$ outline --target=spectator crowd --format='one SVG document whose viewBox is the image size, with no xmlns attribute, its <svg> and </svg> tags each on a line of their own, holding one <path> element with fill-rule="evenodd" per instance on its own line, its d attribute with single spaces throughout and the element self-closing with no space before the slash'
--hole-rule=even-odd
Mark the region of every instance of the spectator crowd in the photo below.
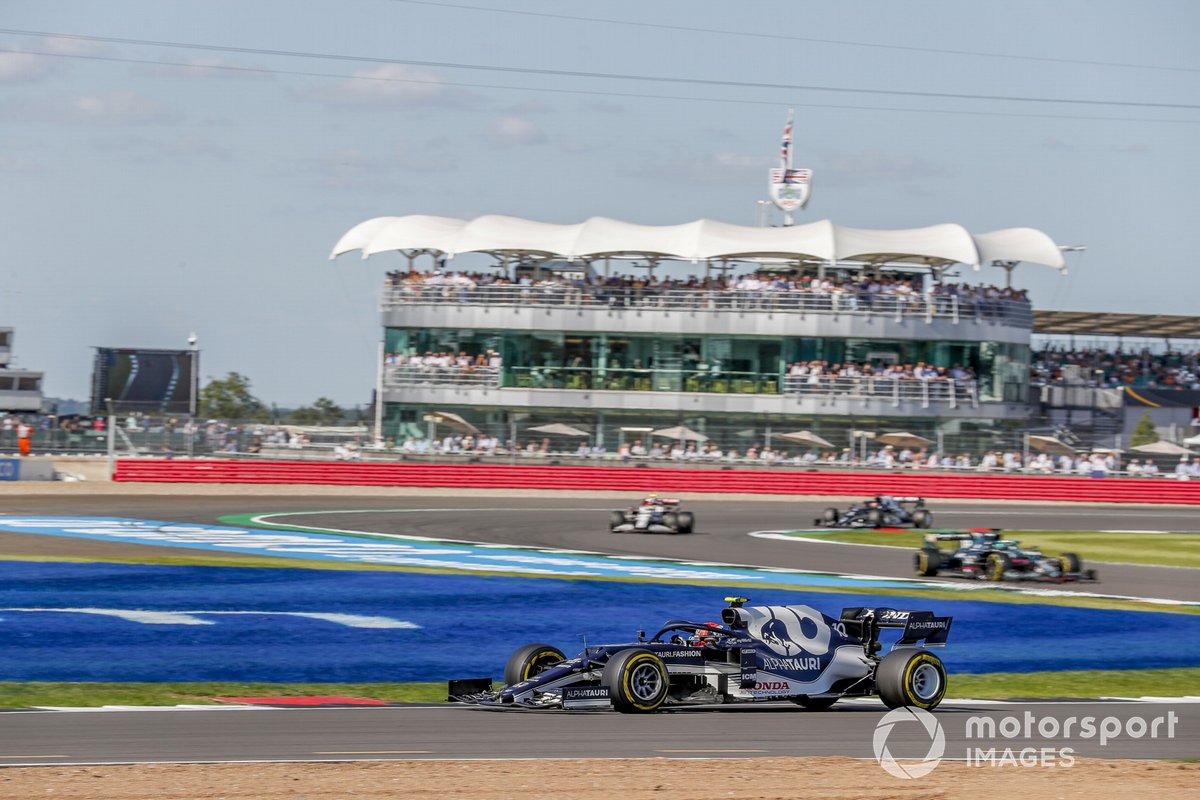
<svg viewBox="0 0 1200 800">
<path fill-rule="evenodd" d="M 948 312 L 954 306 L 990 310 L 994 301 L 1017 301 L 1028 304 L 1026 290 L 960 283 L 933 283 L 926 289 L 920 277 L 867 273 L 826 276 L 757 272 L 734 276 L 691 276 L 684 278 L 624 275 L 586 277 L 579 273 L 569 278 L 548 270 L 532 275 L 527 271 L 513 278 L 499 273 L 436 270 L 432 272 L 396 271 L 388 273 L 387 284 L 407 294 L 462 302 L 486 300 L 491 287 L 516 289 L 520 298 L 536 302 L 540 293 L 561 294 L 567 299 L 583 300 L 584 295 L 606 303 L 652 298 L 664 292 L 685 291 L 718 293 L 728 301 L 736 299 L 772 302 L 781 298 L 815 296 L 838 309 L 889 310 L 930 301 L 939 312 Z"/>
<path fill-rule="evenodd" d="M 1050 346 L 1034 352 L 1031 359 L 1031 384 L 1039 385 L 1077 384 L 1100 388 L 1174 388 L 1200 390 L 1200 351 L 1170 351 L 1155 353 L 1146 348 L 1136 351 L 1093 349 L 1068 349 Z"/>
</svg>

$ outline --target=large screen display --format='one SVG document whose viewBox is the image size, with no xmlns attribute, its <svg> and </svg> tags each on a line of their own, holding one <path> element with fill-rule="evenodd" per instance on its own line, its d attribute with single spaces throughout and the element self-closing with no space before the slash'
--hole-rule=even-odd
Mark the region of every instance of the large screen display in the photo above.
<svg viewBox="0 0 1200 800">
<path fill-rule="evenodd" d="M 139 412 L 184 415 L 193 412 L 193 398 L 197 393 L 198 352 L 192 351 L 109 348 L 97 348 L 93 373 L 91 402 L 93 414 L 106 414 L 110 400 L 116 413 Z"/>
</svg>

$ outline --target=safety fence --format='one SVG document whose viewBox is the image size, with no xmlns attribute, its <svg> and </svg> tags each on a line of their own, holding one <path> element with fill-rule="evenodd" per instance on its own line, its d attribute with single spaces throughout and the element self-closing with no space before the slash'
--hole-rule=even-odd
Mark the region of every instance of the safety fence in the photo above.
<svg viewBox="0 0 1200 800">
<path fill-rule="evenodd" d="M 453 465 L 275 461 L 118 459 L 114 480 L 126 482 L 351 485 L 472 488 L 501 488 L 647 492 L 740 493 L 786 495 L 870 496 L 875 494 L 918 495 L 923 497 L 1092 502 L 1200 504 L 1200 481 L 1146 481 L 1112 478 L 904 474 L 890 473 L 774 472 L 728 469 L 693 469 L 618 467 L 584 467 L 469 464 Z"/>
<path fill-rule="evenodd" d="M 1029 301 L 964 297 L 942 294 L 878 294 L 854 291 L 816 292 L 782 290 L 680 289 L 554 285 L 495 285 L 479 286 L 444 284 L 385 286 L 381 308 L 388 310 L 413 305 L 556 306 L 571 308 L 626 309 L 701 312 L 750 312 L 879 316 L 889 316 L 898 319 L 946 319 L 954 322 L 987 320 L 1025 327 L 1032 325 L 1032 310 Z"/>
</svg>

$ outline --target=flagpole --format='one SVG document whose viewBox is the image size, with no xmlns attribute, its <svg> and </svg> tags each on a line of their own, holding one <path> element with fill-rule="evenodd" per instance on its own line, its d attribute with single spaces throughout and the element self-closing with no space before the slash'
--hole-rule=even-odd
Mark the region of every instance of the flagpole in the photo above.
<svg viewBox="0 0 1200 800">
<path fill-rule="evenodd" d="M 789 107 L 787 123 L 785 129 L 783 151 L 783 165 L 785 180 L 789 170 L 792 170 L 792 132 L 794 120 L 794 107 Z M 793 225 L 793 217 L 790 210 L 785 210 L 784 215 L 784 226 L 789 227 Z"/>
</svg>

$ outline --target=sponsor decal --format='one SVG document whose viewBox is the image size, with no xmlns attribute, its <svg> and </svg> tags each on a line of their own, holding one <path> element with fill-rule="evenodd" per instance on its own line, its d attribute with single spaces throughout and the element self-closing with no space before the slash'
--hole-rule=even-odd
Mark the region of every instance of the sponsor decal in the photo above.
<svg viewBox="0 0 1200 800">
<path fill-rule="evenodd" d="M 684 650 L 664 651 L 656 651 L 656 655 L 664 659 L 681 659 L 696 660 L 702 658 L 702 652 L 698 649 L 682 649 Z"/>
<path fill-rule="evenodd" d="M 813 657 L 803 657 L 781 658 L 769 656 L 762 656 L 762 669 L 782 669 L 800 672 L 821 670 L 820 659 Z"/>
<path fill-rule="evenodd" d="M 780 691 L 790 691 L 790 683 L 783 681 L 760 681 L 755 683 L 754 690 Z"/>
<path fill-rule="evenodd" d="M 768 606 L 751 609 L 755 615 L 751 631 L 776 654 L 784 656 L 795 656 L 805 652 L 818 656 L 828 653 L 832 631 L 822 614 L 806 606 L 797 605 L 793 606 Z"/>
<path fill-rule="evenodd" d="M 907 620 L 911 612 L 905 611 L 889 610 L 884 611 L 879 618 L 885 621 L 900 621 Z"/>
</svg>

